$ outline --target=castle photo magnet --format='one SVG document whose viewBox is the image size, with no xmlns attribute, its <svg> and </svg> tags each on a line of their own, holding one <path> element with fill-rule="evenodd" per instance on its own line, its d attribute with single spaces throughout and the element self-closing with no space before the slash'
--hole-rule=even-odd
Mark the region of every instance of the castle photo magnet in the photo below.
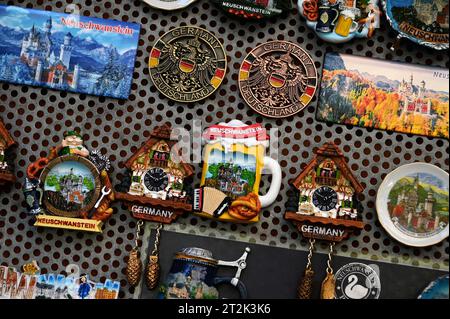
<svg viewBox="0 0 450 319">
<path fill-rule="evenodd" d="M 328 53 L 325 58 L 317 114 L 317 119 L 323 121 L 406 133 L 445 138 L 449 137 L 449 69 L 422 66 L 335 53 Z"/>
<path fill-rule="evenodd" d="M 130 23 L 47 11 L 34 10 L 12 6 L 0 6 L 0 81 L 26 85 L 39 86 L 54 89 L 123 99 L 127 99 L 130 91 L 140 29 L 139 25 Z"/>
</svg>

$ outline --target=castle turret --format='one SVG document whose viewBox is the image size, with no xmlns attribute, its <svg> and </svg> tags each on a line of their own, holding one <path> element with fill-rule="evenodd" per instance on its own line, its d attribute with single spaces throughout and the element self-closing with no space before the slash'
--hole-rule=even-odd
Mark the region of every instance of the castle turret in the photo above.
<svg viewBox="0 0 450 319">
<path fill-rule="evenodd" d="M 69 68 L 71 56 L 71 55 L 73 48 L 71 45 L 71 42 L 73 37 L 71 33 L 67 33 L 64 38 L 64 42 L 61 46 L 60 51 L 60 59 L 61 61 L 68 70 Z"/>
<path fill-rule="evenodd" d="M 425 201 L 424 208 L 427 213 L 431 215 L 433 211 L 433 207 L 435 200 L 433 196 L 433 193 L 429 192 L 427 197 Z"/>
<path fill-rule="evenodd" d="M 37 82 L 41 82 L 42 75 L 43 69 L 43 65 L 42 61 L 38 61 L 35 75 L 35 81 Z"/>
<path fill-rule="evenodd" d="M 76 64 L 74 68 L 72 83 L 71 85 L 72 89 L 76 90 L 78 88 L 79 76 L 80 69 L 78 64 Z"/>
<path fill-rule="evenodd" d="M 50 35 L 52 27 L 52 21 L 51 16 L 46 22 L 44 25 L 44 29 L 46 34 Z"/>
<path fill-rule="evenodd" d="M 434 223 L 434 229 L 437 229 L 439 227 L 439 223 L 440 219 L 439 218 L 439 214 L 436 214 L 435 220 Z"/>
</svg>

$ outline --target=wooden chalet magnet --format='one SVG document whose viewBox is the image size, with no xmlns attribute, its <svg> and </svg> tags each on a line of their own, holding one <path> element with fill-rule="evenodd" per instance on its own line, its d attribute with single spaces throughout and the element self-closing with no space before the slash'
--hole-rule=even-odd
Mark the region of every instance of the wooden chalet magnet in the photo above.
<svg viewBox="0 0 450 319">
<path fill-rule="evenodd" d="M 114 194 L 108 172 L 110 165 L 109 159 L 98 151 L 89 151 L 83 144 L 83 137 L 78 131 L 70 131 L 65 133 L 63 142 L 57 147 L 51 149 L 49 156 L 41 158 L 27 167 L 27 177 L 24 185 L 23 191 L 28 208 L 28 213 L 36 217 L 35 226 L 70 229 L 92 232 L 102 232 L 102 222 L 106 220 L 112 215 L 113 211 L 110 205 L 114 198 Z"/>
<path fill-rule="evenodd" d="M 353 230 L 361 229 L 365 226 L 359 215 L 360 204 L 357 196 L 365 189 L 354 176 L 346 163 L 344 155 L 334 143 L 326 143 L 315 152 L 315 157 L 292 183 L 293 187 L 297 190 L 286 205 L 287 211 L 285 215 L 285 219 L 292 221 L 305 238 L 309 238 L 325 240 L 333 242 L 339 242 L 348 237 Z"/>
<path fill-rule="evenodd" d="M 16 179 L 11 169 L 11 164 L 8 163 L 9 158 L 8 154 L 8 150 L 15 144 L 15 142 L 0 119 L 0 185 L 14 182 Z"/>
<path fill-rule="evenodd" d="M 190 212 L 193 204 L 189 203 L 190 198 L 187 186 L 186 179 L 193 175 L 194 171 L 191 165 L 175 160 L 177 154 L 176 141 L 170 139 L 171 129 L 167 124 L 157 128 L 151 133 L 151 137 L 125 164 L 128 170 L 127 176 L 117 188 L 116 198 L 127 203 L 130 210 L 135 218 L 150 221 L 166 224 L 170 224 L 179 216 L 185 212 Z"/>
</svg>

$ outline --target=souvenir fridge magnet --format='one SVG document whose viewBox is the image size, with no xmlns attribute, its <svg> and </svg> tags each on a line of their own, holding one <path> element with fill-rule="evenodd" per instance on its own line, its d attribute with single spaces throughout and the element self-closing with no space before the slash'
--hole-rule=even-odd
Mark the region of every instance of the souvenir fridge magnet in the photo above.
<svg viewBox="0 0 450 319">
<path fill-rule="evenodd" d="M 0 5 L 1 32 L 3 49 L 0 53 L 0 81 L 43 87 L 52 89 L 124 99 L 128 99 L 133 79 L 134 65 L 140 31 L 140 26 L 136 24 L 77 15 Z"/>
<path fill-rule="evenodd" d="M 230 0 L 226 1 L 220 0 L 212 0 L 212 2 L 222 9 L 228 14 L 234 16 L 244 19 L 260 19 L 274 17 L 279 15 L 292 9 L 292 5 L 290 0 Z"/>
<path fill-rule="evenodd" d="M 183 26 L 171 30 L 163 35 L 155 44 L 151 50 L 149 62 L 150 75 L 155 86 L 165 96 L 174 101 L 187 103 L 202 100 L 212 94 L 220 85 L 224 79 L 227 65 L 225 52 L 220 41 L 210 32 L 202 28 L 191 26 Z"/>
<path fill-rule="evenodd" d="M 29 165 L 27 169 L 27 177 L 23 187 L 23 191 L 29 214 L 36 217 L 35 226 L 71 229 L 92 232 L 101 232 L 102 222 L 106 220 L 112 215 L 113 211 L 109 204 L 115 199 L 108 173 L 110 162 L 108 158 L 96 150 L 91 152 L 83 144 L 83 137 L 78 131 L 69 131 L 64 134 L 64 139 L 60 146 L 50 149 L 50 154 Z"/>
<path fill-rule="evenodd" d="M 162 10 L 171 11 L 180 9 L 184 8 L 197 1 L 198 0 L 142 0 L 142 2 L 144 2 L 150 6 L 154 8 L 160 9 Z"/>
<path fill-rule="evenodd" d="M 325 57 L 319 99 L 316 114 L 317 120 L 347 125 L 355 125 L 364 127 L 444 138 L 449 138 L 449 69 L 422 66 L 335 53 L 328 53 Z"/>
<path fill-rule="evenodd" d="M 319 38 L 327 42 L 336 43 L 342 43 L 347 42 L 355 38 L 369 38 L 373 36 L 375 29 L 379 27 L 380 13 L 378 2 L 380 0 L 298 0 L 298 4 L 300 15 L 304 17 L 309 28 L 313 29 Z"/>
<path fill-rule="evenodd" d="M 136 244 L 130 255 L 127 267 L 127 277 L 131 286 L 137 286 L 140 282 L 142 266 L 138 250 L 138 241 L 141 227 L 145 221 L 153 222 L 158 224 L 156 238 L 153 251 L 149 257 L 149 261 L 145 275 L 148 288 L 152 289 L 156 288 L 159 278 L 159 253 L 158 249 L 162 225 L 174 222 L 181 214 L 192 211 L 192 205 L 190 201 L 191 193 L 189 189 L 190 179 L 194 173 L 193 167 L 181 161 L 176 145 L 177 141 L 171 139 L 171 128 L 166 124 L 155 129 L 151 134 L 151 138 L 126 161 L 125 165 L 128 170 L 126 176 L 116 188 L 116 199 L 125 202 L 134 217 L 138 220 L 136 236 Z"/>
<path fill-rule="evenodd" d="M 234 286 L 238 291 L 241 299 L 247 299 L 247 290 L 244 284 L 240 279 L 241 273 L 247 268 L 247 258 L 251 248 L 246 248 L 242 256 L 237 261 L 224 261 L 215 259 L 210 251 L 200 248 L 192 247 L 183 249 L 175 255 L 170 271 L 165 281 L 160 287 L 159 297 L 162 299 L 219 299 L 219 293 L 217 286 L 226 284 Z M 222 266 L 238 268 L 234 277 L 221 277 L 217 275 L 218 269 Z"/>
<path fill-rule="evenodd" d="M 314 272 L 312 268 L 312 256 L 316 240 L 324 240 L 330 243 L 330 248 L 327 265 L 327 275 L 322 284 L 321 299 L 335 299 L 335 279 L 331 262 L 335 243 L 348 238 L 353 231 L 362 229 L 364 225 L 361 219 L 361 205 L 357 197 L 365 189 L 357 180 L 346 163 L 344 155 L 335 144 L 330 142 L 325 144 L 314 152 L 315 156 L 297 178 L 292 183 L 294 190 L 290 197 L 286 207 L 285 219 L 292 221 L 303 236 L 308 239 L 310 243 L 308 261 L 303 278 L 298 289 L 298 299 L 309 299 L 311 295 Z"/>
<path fill-rule="evenodd" d="M 4 125 L 0 118 L 0 186 L 6 183 L 13 183 L 16 179 L 13 173 L 11 168 L 11 164 L 9 163 L 10 157 L 9 151 L 12 146 L 16 144 Z"/>
<path fill-rule="evenodd" d="M 436 166 L 430 164 L 417 162 L 401 166 L 387 175 L 380 186 L 377 194 L 376 207 L 380 223 L 391 236 L 405 245 L 419 247 L 429 246 L 440 242 L 449 236 L 449 174 Z"/>
<path fill-rule="evenodd" d="M 198 215 L 223 221 L 229 221 L 241 223 L 254 223 L 259 221 L 259 214 L 262 208 L 270 206 L 276 199 L 281 186 L 281 169 L 279 163 L 273 159 L 264 155 L 269 142 L 265 129 L 260 124 L 247 125 L 237 119 L 230 122 L 212 126 L 204 132 L 203 140 L 206 144 L 203 151 L 203 167 L 201 183 L 201 188 L 194 191 L 193 208 Z M 272 174 L 272 182 L 267 195 L 259 196 L 259 189 L 263 168 Z"/>
<path fill-rule="evenodd" d="M 296 44 L 285 41 L 271 41 L 260 45 L 253 49 L 244 60 L 241 65 L 239 75 L 239 86 L 241 94 L 248 105 L 256 112 L 264 116 L 274 118 L 283 118 L 291 116 L 299 112 L 306 107 L 311 101 L 316 91 L 317 83 L 317 71 L 313 60 L 309 54 Z"/>
<path fill-rule="evenodd" d="M 398 39 L 407 38 L 415 43 L 429 47 L 438 50 L 445 50 L 449 48 L 449 2 L 446 0 L 381 0 L 388 20 L 394 30 L 398 32 Z"/>
</svg>

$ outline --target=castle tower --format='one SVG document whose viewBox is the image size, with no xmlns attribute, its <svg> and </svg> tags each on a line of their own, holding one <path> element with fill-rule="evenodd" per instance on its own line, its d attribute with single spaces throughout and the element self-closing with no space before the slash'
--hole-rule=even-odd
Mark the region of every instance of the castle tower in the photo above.
<svg viewBox="0 0 450 319">
<path fill-rule="evenodd" d="M 419 180 L 419 175 L 415 175 L 417 176 L 414 178 L 414 189 L 417 190 L 418 190 Z"/>
<path fill-rule="evenodd" d="M 38 61 L 38 62 L 35 75 L 35 81 L 37 82 L 41 82 L 43 67 L 42 61 Z"/>
<path fill-rule="evenodd" d="M 423 98 L 425 93 L 425 87 L 426 83 L 423 79 L 420 84 L 421 84 L 419 88 L 418 98 Z"/>
<path fill-rule="evenodd" d="M 433 193 L 429 192 L 427 197 L 425 201 L 424 208 L 427 213 L 431 215 L 433 211 L 433 207 L 435 200 L 433 196 Z"/>
<path fill-rule="evenodd" d="M 410 78 L 410 82 L 411 88 L 413 85 L 413 81 L 414 77 L 413 79 L 413 74 L 411 74 Z"/>
<path fill-rule="evenodd" d="M 431 111 L 431 101 L 432 100 L 428 99 L 427 106 L 427 114 L 430 115 Z"/>
<path fill-rule="evenodd" d="M 64 42 L 61 46 L 60 53 L 60 59 L 61 61 L 68 70 L 69 68 L 71 56 L 71 55 L 73 48 L 71 45 L 71 43 L 73 36 L 70 34 L 72 33 L 67 33 L 65 37 L 64 38 Z"/>
<path fill-rule="evenodd" d="M 78 64 L 76 64 L 74 68 L 72 83 L 71 85 L 72 89 L 76 90 L 78 88 L 79 76 L 80 69 Z"/>
<path fill-rule="evenodd" d="M 434 225 L 434 229 L 437 229 L 439 226 L 439 220 L 440 222 L 439 217 L 439 216 L 440 215 L 436 214 Z"/>
<path fill-rule="evenodd" d="M 49 35 L 51 34 L 52 25 L 52 21 L 51 16 L 46 22 L 44 25 L 44 29 L 46 34 Z"/>
</svg>

